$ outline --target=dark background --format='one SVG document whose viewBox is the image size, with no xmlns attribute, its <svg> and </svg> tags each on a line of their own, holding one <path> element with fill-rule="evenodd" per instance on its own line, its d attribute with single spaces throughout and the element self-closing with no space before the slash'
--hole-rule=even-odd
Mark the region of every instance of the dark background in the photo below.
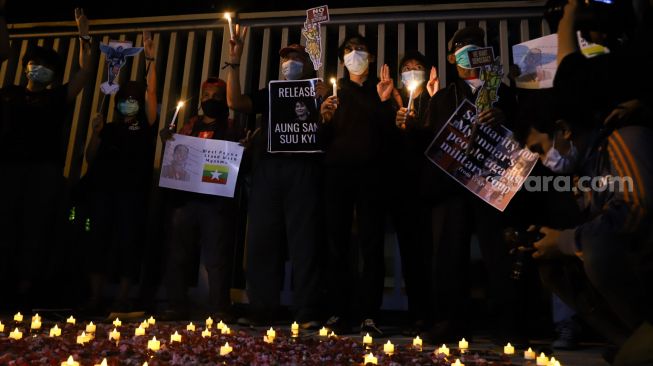
<svg viewBox="0 0 653 366">
<path fill-rule="evenodd" d="M 488 0 L 452 0 L 438 1 L 416 0 L 368 0 L 348 1 L 344 0 L 268 1 L 240 0 L 178 0 L 174 1 L 158 0 L 109 0 L 105 1 L 97 0 L 7 0 L 6 15 L 9 23 L 57 20 L 73 20 L 73 9 L 80 6 L 84 8 L 89 19 L 173 15 L 228 11 L 249 12 L 295 10 L 304 10 L 316 6 L 327 5 L 332 8 L 379 6 L 433 4 L 481 2 L 492 2 Z"/>
</svg>

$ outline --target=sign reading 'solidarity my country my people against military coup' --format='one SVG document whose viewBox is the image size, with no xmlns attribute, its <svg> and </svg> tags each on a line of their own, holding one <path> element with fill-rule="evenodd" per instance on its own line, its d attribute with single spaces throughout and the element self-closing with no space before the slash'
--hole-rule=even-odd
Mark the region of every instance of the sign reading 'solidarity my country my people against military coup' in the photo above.
<svg viewBox="0 0 653 366">
<path fill-rule="evenodd" d="M 321 152 L 317 134 L 319 118 L 319 110 L 316 98 L 315 87 L 319 79 L 269 81 L 269 92 L 270 98 L 269 102 L 268 141 L 268 151 L 272 153 L 294 153 Z"/>
</svg>

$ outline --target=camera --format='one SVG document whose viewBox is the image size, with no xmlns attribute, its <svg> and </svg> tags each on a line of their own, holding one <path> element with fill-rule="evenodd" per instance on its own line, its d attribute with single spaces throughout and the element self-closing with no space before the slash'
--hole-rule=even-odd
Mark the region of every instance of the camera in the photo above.
<svg viewBox="0 0 653 366">
<path fill-rule="evenodd" d="M 514 256 L 514 258 L 510 274 L 510 278 L 517 281 L 522 278 L 523 271 L 528 261 L 531 260 L 531 255 L 534 249 L 533 244 L 543 238 L 543 234 L 539 232 L 539 227 L 536 227 L 535 230 L 529 231 L 522 231 L 511 228 L 504 229 L 504 240 L 510 249 L 510 254 Z"/>
</svg>

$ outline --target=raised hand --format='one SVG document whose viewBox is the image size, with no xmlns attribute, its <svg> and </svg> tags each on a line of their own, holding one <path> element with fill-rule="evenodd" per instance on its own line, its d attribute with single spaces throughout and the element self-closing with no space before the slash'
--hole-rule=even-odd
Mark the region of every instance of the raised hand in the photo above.
<svg viewBox="0 0 653 366">
<path fill-rule="evenodd" d="M 381 79 L 377 85 L 377 91 L 380 98 L 382 102 L 384 102 L 390 99 L 392 95 L 394 89 L 394 85 L 393 80 L 390 76 L 390 72 L 388 64 L 384 64 L 381 70 L 381 75 L 380 79 Z"/>
<path fill-rule="evenodd" d="M 89 29 L 88 20 L 84 13 L 83 9 L 81 8 L 75 8 L 75 18 L 77 25 L 80 38 L 81 37 L 85 37 L 89 35 Z"/>
<path fill-rule="evenodd" d="M 241 27 L 238 23 L 234 27 L 234 39 L 230 41 L 230 47 L 229 49 L 230 63 L 239 64 L 243 53 L 244 42 L 248 29 L 249 28 L 245 26 Z"/>
<path fill-rule="evenodd" d="M 436 67 L 434 65 L 431 69 L 429 79 L 426 85 L 427 90 L 430 96 L 433 96 L 439 89 L 439 80 Z"/>
</svg>

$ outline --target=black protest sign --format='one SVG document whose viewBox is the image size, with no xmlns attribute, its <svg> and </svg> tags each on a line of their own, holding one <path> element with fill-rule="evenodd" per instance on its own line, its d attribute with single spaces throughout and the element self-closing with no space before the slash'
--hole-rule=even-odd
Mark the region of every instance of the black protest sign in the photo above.
<svg viewBox="0 0 653 366">
<path fill-rule="evenodd" d="M 492 46 L 491 47 L 483 48 L 474 50 L 468 52 L 471 68 L 475 68 L 482 67 L 490 65 L 494 63 L 494 55 Z"/>
<path fill-rule="evenodd" d="M 268 144 L 268 152 L 274 153 L 283 152 L 287 153 L 300 152 L 321 152 L 317 139 L 317 133 L 319 118 L 319 110 L 315 92 L 315 87 L 319 79 L 289 81 L 283 80 L 269 82 L 269 99 Z"/>
</svg>

